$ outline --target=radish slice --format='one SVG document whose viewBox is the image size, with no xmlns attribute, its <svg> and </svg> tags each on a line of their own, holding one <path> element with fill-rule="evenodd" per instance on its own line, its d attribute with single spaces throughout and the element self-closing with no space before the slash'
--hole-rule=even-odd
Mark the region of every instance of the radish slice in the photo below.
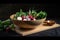
<svg viewBox="0 0 60 40">
<path fill-rule="evenodd" d="M 31 19 L 29 18 L 26 19 L 29 21 L 31 21 Z"/>
<path fill-rule="evenodd" d="M 27 19 L 23 19 L 23 21 L 27 21 Z"/>
</svg>

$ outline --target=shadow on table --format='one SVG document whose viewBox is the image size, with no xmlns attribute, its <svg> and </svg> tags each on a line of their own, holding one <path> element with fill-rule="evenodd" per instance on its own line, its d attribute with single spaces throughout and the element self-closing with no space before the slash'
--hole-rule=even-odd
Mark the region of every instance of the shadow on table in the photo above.
<svg viewBox="0 0 60 40">
<path fill-rule="evenodd" d="M 28 35 L 25 37 L 44 37 L 49 36 L 53 37 L 56 36 L 60 36 L 60 27 L 58 27 L 56 28 L 47 30 L 39 32 L 34 34 Z M 10 30 L 11 31 L 7 32 L 3 31 L 5 32 L 1 31 L 0 33 L 0 37 L 22 37 L 22 35 L 17 33 L 14 31 Z"/>
<path fill-rule="evenodd" d="M 59 27 L 52 29 L 47 30 L 36 33 L 35 34 L 27 35 L 27 37 L 32 37 L 30 36 L 35 37 L 41 37 L 52 36 L 50 37 L 55 36 L 60 36 L 60 25 Z"/>
</svg>

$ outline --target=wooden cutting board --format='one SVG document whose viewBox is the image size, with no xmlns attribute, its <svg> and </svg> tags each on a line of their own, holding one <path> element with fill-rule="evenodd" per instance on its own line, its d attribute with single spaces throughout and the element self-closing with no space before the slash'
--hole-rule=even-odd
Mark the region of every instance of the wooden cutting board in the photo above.
<svg viewBox="0 0 60 40">
<path fill-rule="evenodd" d="M 21 35 L 24 36 L 32 34 L 43 31 L 50 29 L 57 28 L 55 27 L 60 27 L 60 24 L 55 24 L 52 26 L 43 26 L 41 23 L 38 27 L 37 25 L 36 28 L 31 30 L 26 31 L 22 31 L 16 28 L 15 27 L 15 31 L 19 34 L 23 34 Z"/>
</svg>

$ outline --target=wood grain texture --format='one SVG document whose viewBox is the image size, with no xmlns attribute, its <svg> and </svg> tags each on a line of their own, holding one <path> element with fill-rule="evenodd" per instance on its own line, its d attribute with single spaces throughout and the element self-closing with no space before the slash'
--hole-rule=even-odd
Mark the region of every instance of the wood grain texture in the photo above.
<svg viewBox="0 0 60 40">
<path fill-rule="evenodd" d="M 22 36 L 24 36 L 32 34 L 43 31 L 55 28 L 60 26 L 60 24 L 55 24 L 52 26 L 43 26 L 42 24 L 38 26 L 35 28 L 35 29 L 27 31 L 22 31 L 18 29 L 15 29 L 15 30 L 18 34 L 22 34 Z"/>
</svg>

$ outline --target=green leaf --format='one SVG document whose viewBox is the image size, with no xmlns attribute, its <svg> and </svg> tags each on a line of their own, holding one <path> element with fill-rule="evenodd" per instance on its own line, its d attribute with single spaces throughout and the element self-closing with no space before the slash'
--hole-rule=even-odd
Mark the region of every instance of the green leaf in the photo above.
<svg viewBox="0 0 60 40">
<path fill-rule="evenodd" d="M 37 16 L 37 12 L 34 10 L 32 10 L 32 13 L 31 13 L 33 17 L 36 17 Z"/>
<path fill-rule="evenodd" d="M 3 28 L 3 24 L 1 20 L 0 21 L 0 30 L 3 30 L 4 26 Z"/>
<path fill-rule="evenodd" d="M 28 12 L 25 12 L 26 17 L 28 14 Z"/>
<path fill-rule="evenodd" d="M 43 11 L 40 11 L 38 14 L 37 18 L 40 19 L 47 17 L 47 13 Z"/>
<path fill-rule="evenodd" d="M 22 15 L 26 16 L 26 13 L 24 12 L 22 12 Z"/>
<path fill-rule="evenodd" d="M 2 23 L 5 25 L 10 25 L 12 23 L 10 21 L 12 20 L 8 19 L 6 21 L 5 19 Z"/>
<path fill-rule="evenodd" d="M 26 16 L 26 12 L 23 12 L 21 8 L 20 11 L 19 15 L 21 18 L 22 15 Z"/>
<path fill-rule="evenodd" d="M 20 16 L 20 13 L 18 12 L 16 12 L 16 17 Z"/>
<path fill-rule="evenodd" d="M 10 26 L 8 25 L 4 25 L 4 29 L 5 29 Z"/>
<path fill-rule="evenodd" d="M 2 21 L 0 19 L 0 25 L 2 25 Z"/>
<path fill-rule="evenodd" d="M 36 11 L 34 10 L 32 10 L 32 13 L 36 13 Z"/>
<path fill-rule="evenodd" d="M 12 24 L 10 25 L 11 29 L 15 28 L 14 25 L 15 24 Z"/>
<path fill-rule="evenodd" d="M 0 19 L 0 27 L 4 26 L 3 25 L 2 21 Z"/>
</svg>

